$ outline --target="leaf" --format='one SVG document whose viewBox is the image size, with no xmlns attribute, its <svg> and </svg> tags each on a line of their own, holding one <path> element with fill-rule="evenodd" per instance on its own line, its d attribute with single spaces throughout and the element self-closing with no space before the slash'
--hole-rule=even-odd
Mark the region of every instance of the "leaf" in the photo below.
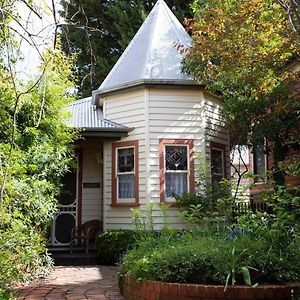
<svg viewBox="0 0 300 300">
<path fill-rule="evenodd" d="M 249 269 L 246 267 L 241 267 L 241 270 L 245 284 L 249 285 L 250 287 L 251 285 L 251 279 Z"/>
<path fill-rule="evenodd" d="M 230 276 L 231 278 L 231 273 L 228 273 L 225 284 L 224 291 L 225 292 L 226 292 L 228 284 L 229 284 Z"/>
</svg>

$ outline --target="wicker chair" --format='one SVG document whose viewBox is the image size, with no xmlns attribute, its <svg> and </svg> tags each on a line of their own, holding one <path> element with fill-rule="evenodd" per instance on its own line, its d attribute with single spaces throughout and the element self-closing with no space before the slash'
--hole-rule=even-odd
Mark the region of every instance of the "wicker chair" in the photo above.
<svg viewBox="0 0 300 300">
<path fill-rule="evenodd" d="M 70 252 L 73 253 L 74 247 L 77 246 L 81 247 L 85 252 L 88 255 L 91 245 L 95 243 L 97 233 L 102 231 L 103 230 L 103 226 L 100 220 L 91 220 L 84 223 L 83 224 L 72 229 L 71 234 Z"/>
</svg>

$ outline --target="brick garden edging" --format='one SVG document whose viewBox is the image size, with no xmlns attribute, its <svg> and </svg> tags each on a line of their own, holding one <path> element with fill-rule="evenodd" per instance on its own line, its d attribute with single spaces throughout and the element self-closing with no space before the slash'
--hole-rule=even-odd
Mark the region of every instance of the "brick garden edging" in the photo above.
<svg viewBox="0 0 300 300">
<path fill-rule="evenodd" d="M 299 299 L 300 291 L 300 284 L 282 285 L 263 285 L 253 288 L 246 286 L 229 286 L 224 294 L 224 286 L 216 285 L 181 284 L 177 283 L 168 283 L 157 281 L 143 281 L 138 283 L 126 276 L 121 285 L 123 294 L 127 300 L 208 300 L 222 299 L 231 300 L 280 300 Z M 297 296 L 294 299 L 291 295 Z"/>
</svg>

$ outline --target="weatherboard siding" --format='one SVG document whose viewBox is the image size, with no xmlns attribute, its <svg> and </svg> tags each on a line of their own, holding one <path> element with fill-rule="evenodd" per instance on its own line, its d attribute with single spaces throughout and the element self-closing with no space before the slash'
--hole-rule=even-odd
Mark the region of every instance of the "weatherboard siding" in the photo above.
<svg viewBox="0 0 300 300">
<path fill-rule="evenodd" d="M 205 114 L 205 141 L 206 139 L 205 147 L 206 151 L 207 162 L 210 162 L 210 142 L 213 142 L 225 145 L 226 159 L 225 157 L 226 165 L 226 172 L 227 178 L 230 178 L 230 157 L 229 152 L 230 154 L 229 143 L 229 132 L 227 126 L 226 128 L 226 123 L 224 115 L 222 112 L 222 102 L 216 97 L 207 93 L 204 94 L 205 98 L 204 110 Z"/>
<path fill-rule="evenodd" d="M 160 172 L 159 159 L 159 139 L 176 139 L 193 140 L 195 153 L 204 152 L 204 129 L 205 125 L 204 110 L 204 98 L 202 90 L 193 90 L 149 89 L 149 103 L 148 128 L 147 141 L 149 145 L 149 150 L 148 163 L 149 169 L 148 184 L 149 188 L 148 191 L 149 199 L 158 205 L 160 202 L 160 180 L 159 176 Z M 179 228 L 185 226 L 179 217 L 177 208 L 173 207 L 169 209 L 169 217 L 168 224 L 173 228 Z M 156 228 L 158 229 L 164 226 L 164 220 L 160 215 L 154 218 Z"/>
<path fill-rule="evenodd" d="M 145 125 L 145 94 L 143 90 L 125 93 L 115 96 L 111 96 L 104 98 L 104 116 L 108 119 L 126 126 L 134 128 L 129 134 L 129 136 L 120 140 L 110 140 L 104 142 L 104 155 L 103 159 L 104 163 L 104 172 L 103 177 L 104 189 L 103 193 L 104 197 L 104 228 L 107 229 L 133 229 L 132 214 L 130 207 L 112 207 L 112 193 L 111 195 L 112 185 L 111 179 L 112 173 L 112 144 L 113 142 L 138 140 L 139 144 L 139 197 L 140 207 L 143 207 L 146 202 L 146 191 L 147 189 L 146 170 Z"/>
<path fill-rule="evenodd" d="M 86 141 L 82 150 L 82 156 L 83 160 L 82 165 L 82 221 L 83 223 L 87 221 L 95 219 L 102 220 L 103 212 L 102 173 L 102 146 L 101 142 L 97 141 Z M 84 185 L 86 184 L 92 184 L 100 183 L 100 188 L 90 187 Z"/>
<path fill-rule="evenodd" d="M 105 98 L 104 103 L 105 118 L 129 127 L 135 127 L 127 138 L 123 138 L 119 141 L 139 140 L 139 206 L 140 216 L 146 216 L 150 201 L 153 208 L 153 218 L 155 229 L 160 229 L 168 223 L 169 228 L 184 228 L 184 223 L 179 217 L 178 210 L 175 206 L 168 209 L 168 220 L 164 220 L 160 207 L 160 188 L 159 143 L 160 139 L 174 139 L 193 140 L 196 158 L 195 163 L 196 168 L 199 163 L 197 159 L 200 153 L 210 164 L 210 141 L 222 143 L 227 147 L 229 139 L 221 111 L 221 102 L 216 98 L 200 90 L 178 89 L 168 89 L 150 88 Z M 111 207 L 112 146 L 113 141 L 106 140 L 104 144 L 104 172 L 103 176 L 104 188 L 104 229 L 134 229 L 132 217 L 132 211 L 130 207 Z"/>
</svg>

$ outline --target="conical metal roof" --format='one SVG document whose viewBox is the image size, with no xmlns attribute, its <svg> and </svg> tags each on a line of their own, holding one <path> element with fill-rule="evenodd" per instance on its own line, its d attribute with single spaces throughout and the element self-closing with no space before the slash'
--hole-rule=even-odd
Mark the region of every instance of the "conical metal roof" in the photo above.
<svg viewBox="0 0 300 300">
<path fill-rule="evenodd" d="M 182 73 L 182 68 L 181 64 L 183 57 L 179 52 L 176 46 L 181 45 L 185 47 L 190 47 L 191 43 L 191 38 L 163 0 L 158 0 L 149 15 L 136 34 L 122 55 L 101 85 L 98 91 L 101 93 L 109 90 L 121 88 L 125 86 L 130 86 L 142 81 L 162 82 L 192 81 L 191 77 Z"/>
</svg>

